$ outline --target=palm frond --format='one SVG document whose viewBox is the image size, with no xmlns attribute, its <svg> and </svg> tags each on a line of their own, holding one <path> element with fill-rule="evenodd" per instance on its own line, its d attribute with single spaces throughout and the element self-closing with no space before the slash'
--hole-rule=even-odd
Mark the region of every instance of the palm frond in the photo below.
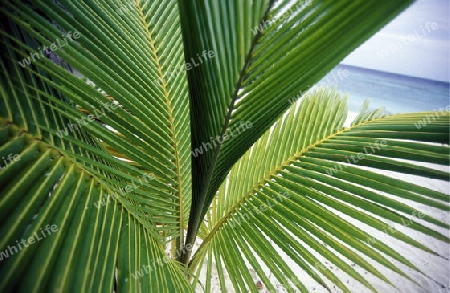
<svg viewBox="0 0 450 293">
<path fill-rule="evenodd" d="M 38 47 L 51 46 L 50 40 L 67 38 L 66 34 L 77 32 L 80 37 L 55 52 L 99 89 L 96 88 L 45 58 L 38 58 L 23 70 L 16 62 L 12 62 L 10 70 L 18 72 L 25 70 L 42 78 L 43 83 L 52 88 L 51 92 L 35 88 L 25 80 L 11 78 L 11 84 L 31 99 L 39 99 L 54 111 L 69 119 L 66 125 L 48 125 L 39 121 L 33 121 L 36 127 L 63 136 L 77 120 L 86 121 L 90 114 L 101 119 L 102 123 L 92 122 L 82 126 L 85 131 L 93 135 L 114 153 L 115 157 L 109 156 L 107 160 L 114 165 L 117 161 L 116 157 L 128 159 L 136 168 L 128 166 L 118 176 L 131 183 L 127 172 L 139 173 L 143 171 L 154 174 L 156 178 L 152 183 L 151 193 L 160 200 L 165 201 L 172 224 L 164 225 L 165 237 L 182 236 L 190 205 L 190 142 L 186 75 L 183 70 L 174 72 L 174 68 L 183 64 L 183 47 L 178 19 L 178 8 L 174 0 L 151 4 L 145 1 L 132 6 L 125 14 L 117 12 L 123 7 L 116 3 L 76 3 L 60 1 L 70 13 L 55 4 L 39 3 L 33 8 L 23 3 L 6 6 L 2 11 L 5 16 L 21 26 L 10 33 L 11 29 L 2 30 L 4 45 L 9 49 L 9 60 L 19 60 L 37 54 Z M 140 202 L 147 207 L 137 211 L 141 214 L 155 206 L 143 198 Z M 41 14 L 55 21 L 63 31 L 58 29 Z M 27 37 L 22 42 L 18 38 L 20 33 L 26 33 Z M 89 160 L 88 156 L 78 155 L 77 160 Z M 152 17 L 156 12 L 162 13 L 160 18 Z M 106 166 L 97 165 L 96 167 L 105 170 Z M 73 105 L 83 108 L 84 112 L 77 109 Z M 71 155 L 69 150 L 65 155 Z"/>
<path fill-rule="evenodd" d="M 174 66 L 183 64 L 183 49 L 176 1 L 135 3 L 127 14 L 119 14 L 120 3 L 60 1 L 61 6 L 51 2 L 30 3 L 10 1 L 0 7 L 0 13 L 4 20 L 0 26 L 2 53 L 0 64 L 1 79 L 0 84 L 0 156 L 18 155 L 19 160 L 9 163 L 0 173 L 2 230 L 0 273 L 4 278 L 0 282 L 0 291 L 35 292 L 51 290 L 90 292 L 124 291 L 187 292 L 190 287 L 179 264 L 166 256 L 164 249 L 167 240 L 177 239 L 173 251 L 182 244 L 190 202 L 190 147 L 188 97 L 185 71 L 180 71 L 169 80 L 167 76 Z M 42 48 L 53 44 L 50 40 L 63 42 L 55 53 L 69 64 L 75 75 L 48 58 Z M 56 226 L 58 231 L 39 241 L 46 225 Z M 151 17 L 155 12 L 164 8 L 163 18 Z M 25 247 L 20 245 L 21 239 L 35 242 Z M 66 40 L 77 31 L 79 38 Z"/>
<path fill-rule="evenodd" d="M 0 5 L 0 41 L 2 48 L 0 63 L 0 205 L 0 234 L 0 291 L 23 292 L 57 291 L 98 292 L 188 292 L 194 290 L 206 269 L 206 292 L 214 290 L 210 281 L 214 270 L 224 291 L 231 281 L 235 290 L 257 292 L 256 279 L 270 290 L 276 290 L 275 279 L 288 289 L 309 290 L 296 270 L 330 291 L 333 284 L 348 293 L 343 277 L 320 263 L 326 261 L 374 292 L 376 286 L 362 274 L 363 270 L 391 285 L 395 283 L 384 272 L 393 272 L 412 281 L 426 270 L 385 242 L 371 236 L 372 232 L 389 234 L 392 240 L 424 252 L 434 260 L 447 259 L 437 246 L 425 245 L 415 234 L 447 244 L 449 195 L 404 179 L 401 174 L 449 182 L 449 115 L 426 112 L 385 116 L 381 110 L 367 111 L 368 103 L 349 128 L 343 126 L 347 114 L 346 99 L 334 91 L 322 90 L 305 97 L 301 104 L 289 105 L 347 55 L 414 0 L 395 0 L 380 6 L 377 1 L 283 0 L 242 1 L 176 0 L 146 1 L 9 1 Z M 183 245 L 194 242 L 197 235 L 204 240 L 191 261 Z M 391 230 L 406 223 L 409 229 Z"/>
<path fill-rule="evenodd" d="M 381 5 L 376 1 L 321 1 L 317 0 L 253 1 L 184 1 L 179 1 L 184 40 L 186 44 L 186 60 L 205 50 L 212 50 L 216 57 L 189 71 L 189 83 L 192 94 L 191 107 L 192 139 L 193 147 L 203 151 L 193 158 L 193 203 L 195 207 L 190 218 L 188 240 L 192 242 L 200 223 L 221 183 L 232 166 L 289 106 L 289 100 L 295 99 L 300 92 L 304 92 L 321 78 L 349 53 L 385 24 L 413 1 L 394 1 Z"/>
<path fill-rule="evenodd" d="M 201 229 L 204 241 L 191 262 L 191 268 L 196 268 L 208 254 L 208 270 L 213 262 L 224 265 L 236 291 L 255 291 L 255 278 L 263 281 L 269 290 L 276 290 L 269 277 L 268 270 L 287 288 L 296 287 L 303 292 L 308 292 L 288 262 L 279 255 L 281 251 L 316 282 L 326 288 L 329 281 L 345 292 L 350 292 L 345 284 L 327 267 L 319 265 L 326 261 L 373 291 L 374 287 L 361 274 L 361 269 L 390 284 L 389 279 L 363 257 L 368 256 L 384 267 L 414 282 L 405 272 L 405 267 L 420 271 L 413 263 L 397 251 L 365 231 L 362 227 L 383 231 L 398 240 L 440 258 L 440 254 L 393 226 L 406 225 L 410 228 L 446 243 L 450 241 L 446 234 L 450 226 L 430 211 L 419 214 L 420 207 L 426 206 L 441 214 L 449 210 L 449 196 L 404 180 L 392 178 L 384 173 L 390 171 L 449 181 L 449 173 L 433 166 L 449 166 L 448 146 L 450 117 L 447 112 L 419 130 L 413 125 L 431 113 L 421 113 L 384 116 L 378 111 L 362 113 L 350 128 L 343 127 L 347 114 L 346 99 L 334 91 L 319 90 L 304 98 L 299 107 L 294 104 L 286 115 L 278 120 L 235 165 L 222 185 L 207 216 L 208 220 Z M 356 270 L 349 263 L 356 264 L 360 269 Z M 432 166 L 420 165 L 416 162 L 424 162 Z"/>
</svg>

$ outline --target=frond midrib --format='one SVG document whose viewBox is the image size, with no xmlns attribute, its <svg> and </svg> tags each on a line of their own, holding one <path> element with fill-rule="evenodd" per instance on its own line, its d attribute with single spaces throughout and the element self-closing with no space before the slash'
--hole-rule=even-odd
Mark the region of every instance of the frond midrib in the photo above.
<svg viewBox="0 0 450 293">
<path fill-rule="evenodd" d="M 39 145 L 41 149 L 51 149 L 55 156 L 63 157 L 67 163 L 72 165 L 77 170 L 84 173 L 91 178 L 89 179 L 94 181 L 95 186 L 101 185 L 109 194 L 113 194 L 114 192 L 111 188 L 105 181 L 100 179 L 96 174 L 91 172 L 83 165 L 72 158 L 71 158 L 70 154 L 60 149 L 54 145 L 50 144 L 41 138 L 29 132 L 25 129 L 14 123 L 0 117 L 0 129 L 6 125 L 10 125 L 13 133 L 10 137 L 17 137 L 24 134 L 26 141 L 34 141 Z M 141 218 L 135 216 L 133 212 L 127 208 L 127 203 L 123 202 L 119 197 L 112 196 L 108 198 L 118 202 L 126 212 L 132 216 L 151 234 L 157 239 L 161 246 L 163 245 L 159 236 L 158 238 L 155 230 L 152 234 L 148 228 L 148 223 L 143 222 Z"/>
<path fill-rule="evenodd" d="M 157 50 L 155 46 L 155 42 L 150 28 L 150 24 L 146 22 L 142 7 L 137 3 L 138 10 L 144 26 L 146 30 L 146 35 L 150 45 L 150 49 L 154 57 L 158 72 L 159 78 L 161 81 L 163 93 L 166 103 L 167 108 L 170 127 L 170 136 L 172 141 L 172 145 L 174 149 L 174 162 L 176 170 L 175 171 L 178 179 L 176 182 L 177 184 L 176 189 L 178 193 L 177 200 L 179 223 L 179 237 L 177 237 L 176 243 L 177 249 L 182 247 L 181 246 L 184 242 L 184 215 L 183 198 L 181 166 L 181 160 L 179 151 L 179 147 L 177 142 L 176 131 L 174 127 L 175 123 L 173 113 L 173 109 L 171 101 L 167 87 L 167 83 L 164 75 L 163 70 Z"/>
<path fill-rule="evenodd" d="M 200 226 L 201 222 L 200 218 L 205 208 L 205 203 L 209 193 L 212 192 L 210 189 L 215 169 L 223 143 L 223 137 L 227 130 L 235 104 L 238 99 L 239 91 L 246 75 L 247 70 L 252 61 L 252 54 L 257 45 L 259 40 L 263 34 L 262 31 L 258 31 L 258 33 L 253 37 L 252 42 L 248 51 L 242 68 L 239 74 L 239 78 L 237 82 L 232 96 L 230 102 L 227 113 L 225 117 L 224 122 L 219 134 L 220 138 L 219 142 L 213 153 L 212 158 L 205 176 L 202 178 L 200 194 L 198 194 L 199 208 L 195 212 L 194 222 L 192 226 L 189 227 L 188 233 L 186 241 L 186 245 L 191 244 L 194 242 L 196 234 Z M 265 21 L 269 18 L 271 9 L 274 3 L 274 0 L 270 0 L 267 6 L 265 13 L 262 18 L 261 23 Z"/>
<path fill-rule="evenodd" d="M 258 191 L 260 186 L 264 185 L 266 181 L 271 179 L 271 177 L 276 176 L 277 172 L 282 171 L 282 167 L 288 166 L 299 159 L 311 149 L 325 142 L 334 138 L 339 135 L 352 130 L 357 127 L 380 120 L 384 119 L 386 117 L 381 117 L 366 121 L 362 123 L 353 125 L 350 127 L 341 129 L 341 130 L 326 137 L 307 146 L 284 161 L 279 165 L 266 174 L 267 175 L 263 178 L 248 191 L 229 211 L 225 216 L 220 219 L 206 236 L 203 240 L 201 245 L 192 259 L 191 264 L 193 263 L 198 253 L 207 246 L 214 236 L 218 233 L 220 229 L 239 209 L 254 193 Z"/>
</svg>

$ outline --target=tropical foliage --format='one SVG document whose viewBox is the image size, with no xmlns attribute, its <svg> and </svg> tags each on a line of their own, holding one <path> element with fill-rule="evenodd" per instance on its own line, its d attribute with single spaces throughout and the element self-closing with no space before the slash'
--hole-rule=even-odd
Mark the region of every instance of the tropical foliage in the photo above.
<svg viewBox="0 0 450 293">
<path fill-rule="evenodd" d="M 431 113 L 400 114 L 391 116 L 365 108 L 349 128 L 343 127 L 347 115 L 346 98 L 332 89 L 312 91 L 292 106 L 289 101 L 318 81 L 343 58 L 413 1 L 394 0 L 381 4 L 374 0 L 249 1 L 182 0 L 134 1 L 9 1 L 2 1 L 0 30 L 2 49 L 0 64 L 0 153 L 2 169 L 0 173 L 0 277 L 0 292 L 187 292 L 199 289 L 212 290 L 211 275 L 214 268 L 224 292 L 228 276 L 236 292 L 257 292 L 257 280 L 274 293 L 277 289 L 272 274 L 287 290 L 309 291 L 296 272 L 303 271 L 316 283 L 330 290 L 329 282 L 349 293 L 345 283 L 325 266 L 316 266 L 326 260 L 372 291 L 376 289 L 351 263 L 388 283 L 392 282 L 373 265 L 373 261 L 413 282 L 405 267 L 426 273 L 394 248 L 373 237 L 358 224 L 383 232 L 391 224 L 409 222 L 409 228 L 448 244 L 448 223 L 431 213 L 417 220 L 416 202 L 436 212 L 446 213 L 450 207 L 448 195 L 385 174 L 389 171 L 449 181 L 449 173 L 435 166 L 449 166 L 449 114 L 439 116 L 420 129 L 413 125 Z M 438 252 L 400 230 L 391 236 L 439 258 Z M 197 239 L 200 247 L 191 248 Z M 203 272 L 207 278 L 198 282 Z"/>
</svg>

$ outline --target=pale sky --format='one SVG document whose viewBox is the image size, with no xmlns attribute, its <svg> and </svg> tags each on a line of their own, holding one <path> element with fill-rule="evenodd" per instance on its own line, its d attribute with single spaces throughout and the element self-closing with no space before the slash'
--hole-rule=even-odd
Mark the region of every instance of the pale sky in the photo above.
<svg viewBox="0 0 450 293">
<path fill-rule="evenodd" d="M 418 0 L 367 41 L 340 63 L 344 64 L 390 72 L 436 80 L 450 82 L 449 67 L 449 0 Z"/>
</svg>

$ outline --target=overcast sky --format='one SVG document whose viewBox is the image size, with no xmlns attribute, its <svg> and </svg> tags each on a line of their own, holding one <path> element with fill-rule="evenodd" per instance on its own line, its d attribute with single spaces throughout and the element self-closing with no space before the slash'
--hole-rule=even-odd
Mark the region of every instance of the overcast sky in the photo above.
<svg viewBox="0 0 450 293">
<path fill-rule="evenodd" d="M 418 0 L 391 22 L 341 62 L 345 64 L 408 75 L 449 82 L 449 0 Z"/>
</svg>

